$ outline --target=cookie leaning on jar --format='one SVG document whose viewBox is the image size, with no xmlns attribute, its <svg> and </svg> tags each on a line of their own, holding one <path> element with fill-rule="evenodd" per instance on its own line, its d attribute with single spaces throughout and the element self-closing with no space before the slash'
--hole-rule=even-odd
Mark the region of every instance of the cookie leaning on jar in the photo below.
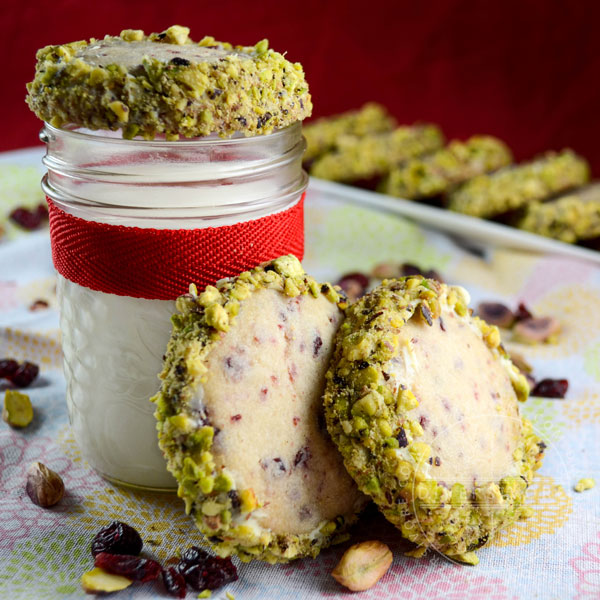
<svg viewBox="0 0 600 600">
<path fill-rule="evenodd" d="M 388 520 L 397 526 L 404 537 L 417 544 L 416 557 L 431 548 L 465 563 L 479 562 L 472 550 L 484 545 L 497 531 L 527 514 L 524 504 L 525 493 L 546 446 L 533 432 L 530 424 L 519 417 L 518 402 L 527 399 L 528 384 L 501 346 L 498 329 L 469 314 L 467 291 L 418 276 L 387 281 L 346 309 L 346 318 L 337 333 L 324 399 L 328 430 L 343 455 L 345 465 L 361 490 L 370 495 Z"/>
<path fill-rule="evenodd" d="M 295 256 L 285 256 L 213 286 L 198 295 L 194 290 L 177 300 L 178 313 L 173 318 L 173 331 L 166 355 L 160 392 L 154 397 L 160 445 L 179 484 L 178 493 L 201 530 L 221 555 L 237 553 L 243 561 L 256 558 L 276 563 L 303 556 L 316 556 L 320 549 L 336 541 L 367 501 L 344 469 L 341 457 L 325 431 L 321 398 L 335 333 L 343 317 L 341 296 L 330 284 L 319 284 L 307 275 Z"/>
</svg>

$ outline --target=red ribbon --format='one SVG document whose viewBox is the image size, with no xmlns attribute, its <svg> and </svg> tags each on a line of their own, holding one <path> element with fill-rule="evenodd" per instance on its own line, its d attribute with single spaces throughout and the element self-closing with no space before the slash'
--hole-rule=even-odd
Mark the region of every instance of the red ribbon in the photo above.
<svg viewBox="0 0 600 600">
<path fill-rule="evenodd" d="M 99 223 L 76 217 L 60 209 L 48 198 L 50 230 L 53 262 L 56 269 L 66 279 L 91 289 L 123 296 L 151 299 L 171 300 L 186 292 L 193 281 L 200 289 L 222 278 L 232 276 L 266 261 L 285 254 L 293 254 L 302 260 L 304 251 L 303 194 L 299 202 L 283 212 L 232 225 L 189 230 L 151 229 Z"/>
</svg>

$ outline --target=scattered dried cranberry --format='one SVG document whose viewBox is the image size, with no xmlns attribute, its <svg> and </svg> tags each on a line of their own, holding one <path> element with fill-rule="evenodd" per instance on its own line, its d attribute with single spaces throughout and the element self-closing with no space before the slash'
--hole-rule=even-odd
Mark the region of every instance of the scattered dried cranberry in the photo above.
<svg viewBox="0 0 600 600">
<path fill-rule="evenodd" d="M 401 270 L 402 276 L 424 275 L 420 267 L 410 263 L 403 263 L 401 266 Z"/>
<path fill-rule="evenodd" d="M 31 210 L 23 207 L 19 207 L 10 212 L 9 218 L 15 223 L 25 229 L 30 230 L 35 230 L 41 225 L 44 218 L 38 210 Z"/>
<path fill-rule="evenodd" d="M 230 558 L 222 558 L 209 555 L 204 551 L 196 547 L 192 547 L 183 554 L 177 568 L 179 572 L 185 579 L 189 586 L 198 591 L 206 589 L 213 590 L 223 586 L 238 579 L 237 570 Z"/>
<path fill-rule="evenodd" d="M 514 315 L 517 322 L 518 321 L 533 318 L 533 314 L 528 310 L 524 303 L 520 302 Z"/>
<path fill-rule="evenodd" d="M 19 364 L 16 360 L 12 359 L 0 359 L 0 378 L 11 378 L 18 369 L 19 368 Z"/>
<path fill-rule="evenodd" d="M 532 396 L 551 398 L 557 398 L 561 399 L 565 397 L 568 390 L 569 384 L 567 379 L 552 379 L 548 378 L 540 381 L 536 384 L 531 393 Z"/>
<path fill-rule="evenodd" d="M 33 363 L 25 361 L 24 363 L 20 364 L 15 372 L 11 375 L 7 377 L 16 387 L 28 387 L 35 379 L 39 373 L 39 367 Z"/>
<path fill-rule="evenodd" d="M 117 521 L 113 521 L 98 532 L 94 538 L 91 545 L 91 552 L 94 557 L 102 552 L 107 553 L 123 555 L 137 555 L 141 552 L 143 545 L 142 539 L 137 531 L 132 527 L 122 522 Z"/>
<path fill-rule="evenodd" d="M 100 552 L 95 557 L 95 566 L 103 569 L 113 574 L 124 576 L 135 581 L 145 582 L 157 579 L 162 572 L 162 567 L 157 561 L 136 556 Z"/>
<path fill-rule="evenodd" d="M 163 583 L 167 592 L 171 595 L 178 598 L 185 598 L 186 594 L 186 581 L 176 568 L 172 566 L 162 572 Z"/>
<path fill-rule="evenodd" d="M 362 296 L 365 292 L 369 284 L 369 278 L 365 275 L 358 272 L 354 272 L 343 276 L 337 283 L 347 295 L 352 302 Z"/>
<path fill-rule="evenodd" d="M 407 277 L 405 276 L 421 275 L 426 278 L 436 280 L 443 283 L 443 279 L 435 269 L 424 270 L 417 266 L 413 264 L 409 263 L 402 263 L 400 267 L 401 276 Z"/>
<path fill-rule="evenodd" d="M 192 546 L 183 553 L 179 561 L 180 563 L 191 564 L 198 564 L 202 563 L 211 556 L 207 552 L 196 546 Z"/>
</svg>

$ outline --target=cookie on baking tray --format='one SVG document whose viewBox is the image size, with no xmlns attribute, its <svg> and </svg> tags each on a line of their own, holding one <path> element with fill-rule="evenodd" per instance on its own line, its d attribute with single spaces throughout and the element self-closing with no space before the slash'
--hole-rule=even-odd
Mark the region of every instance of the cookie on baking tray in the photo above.
<svg viewBox="0 0 600 600">
<path fill-rule="evenodd" d="M 290 254 L 225 281 L 198 294 L 194 290 L 177 300 L 178 313 L 173 318 L 173 331 L 164 362 L 162 390 L 155 396 L 160 445 L 179 484 L 178 492 L 200 528 L 221 555 L 236 553 L 244 560 L 255 558 L 276 562 L 304 556 L 316 556 L 320 549 L 337 540 L 367 501 L 344 468 L 342 458 L 326 432 L 321 399 L 335 333 L 343 317 L 338 293 L 330 284 L 319 284 L 306 274 L 298 260 Z"/>
<path fill-rule="evenodd" d="M 344 458 L 345 465 L 362 491 L 370 495 L 388 520 L 395 524 L 405 537 L 418 545 L 417 555 L 430 547 L 464 562 L 477 562 L 473 550 L 485 544 L 497 531 L 525 515 L 524 496 L 545 446 L 533 433 L 530 424 L 519 417 L 518 402 L 527 399 L 528 384 L 501 346 L 498 329 L 470 315 L 467 291 L 418 276 L 387 281 L 346 309 L 346 318 L 338 331 L 324 397 L 328 429 Z"/>
</svg>

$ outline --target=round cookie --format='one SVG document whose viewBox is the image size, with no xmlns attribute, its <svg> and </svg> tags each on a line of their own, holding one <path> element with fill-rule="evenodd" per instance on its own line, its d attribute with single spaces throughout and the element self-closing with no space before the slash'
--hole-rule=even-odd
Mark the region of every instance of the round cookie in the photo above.
<svg viewBox="0 0 600 600">
<path fill-rule="evenodd" d="M 178 492 L 200 528 L 221 555 L 236 553 L 245 561 L 255 558 L 276 562 L 304 556 L 316 556 L 323 547 L 343 538 L 343 531 L 367 501 L 344 468 L 342 458 L 327 434 L 321 401 L 334 335 L 343 317 L 338 293 L 328 284 L 319 285 L 305 273 L 296 257 L 286 256 L 195 294 L 195 290 L 177 300 L 178 313 L 173 318 L 173 331 L 165 359 L 162 388 L 155 398 L 160 445 L 179 484 Z"/>
<path fill-rule="evenodd" d="M 383 514 L 400 529 L 402 535 L 419 546 L 414 554 L 418 556 L 430 547 L 464 562 L 477 563 L 473 550 L 485 544 L 497 530 L 527 515 L 523 497 L 546 446 L 533 433 L 530 424 L 519 417 L 517 401 L 527 399 L 528 384 L 501 347 L 498 329 L 469 314 L 467 291 L 418 276 L 384 282 L 346 310 L 346 319 L 338 331 L 324 398 L 328 428 L 344 458 L 345 465 L 361 489 L 375 500 Z"/>
<path fill-rule="evenodd" d="M 38 50 L 35 77 L 27 86 L 29 106 L 39 118 L 57 127 L 70 124 L 91 129 L 121 130 L 125 139 L 140 136 L 150 140 L 158 134 L 165 134 L 167 138 L 206 136 L 215 133 L 225 137 L 237 132 L 247 135 L 266 134 L 310 116 L 313 107 L 301 64 L 288 62 L 283 55 L 268 48 L 268 40 L 263 40 L 252 47 L 235 46 L 206 37 L 196 44 L 189 39 L 189 27 L 173 26 L 162 33 L 145 36 L 142 30 L 124 30 L 119 37 L 106 36 L 103 40 L 80 41 Z"/>
</svg>

